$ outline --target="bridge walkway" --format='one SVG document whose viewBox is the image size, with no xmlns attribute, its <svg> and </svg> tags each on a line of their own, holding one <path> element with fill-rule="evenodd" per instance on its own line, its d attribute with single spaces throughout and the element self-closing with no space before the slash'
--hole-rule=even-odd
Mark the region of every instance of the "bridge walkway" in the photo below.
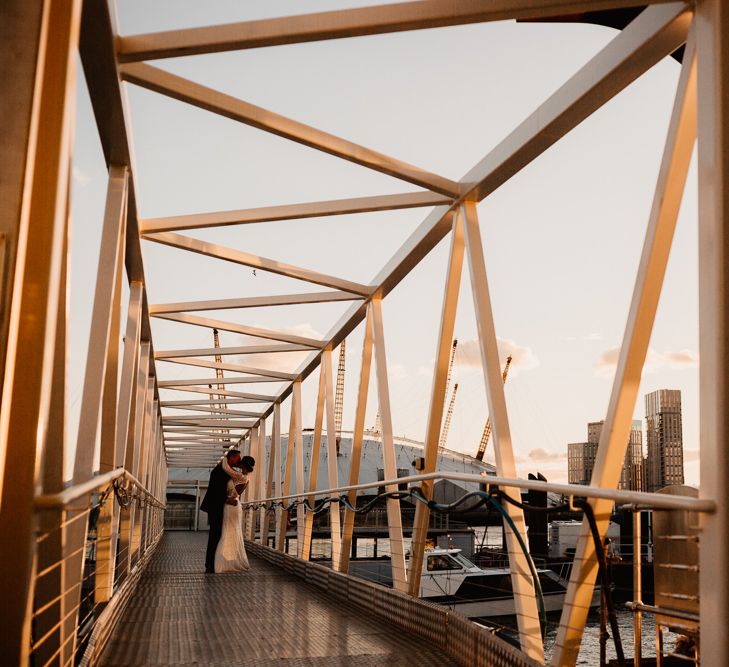
<svg viewBox="0 0 729 667">
<path fill-rule="evenodd" d="M 212 667 L 276 666 L 297 667 L 363 667 L 409 665 L 441 667 L 458 664 L 435 646 L 417 637 L 406 634 L 376 617 L 371 617 L 295 576 L 249 553 L 250 572 L 210 575 L 202 573 L 207 533 L 165 532 L 106 649 L 101 664 L 105 667 L 121 667 L 171 665 L 185 667 L 208 665 Z"/>
</svg>

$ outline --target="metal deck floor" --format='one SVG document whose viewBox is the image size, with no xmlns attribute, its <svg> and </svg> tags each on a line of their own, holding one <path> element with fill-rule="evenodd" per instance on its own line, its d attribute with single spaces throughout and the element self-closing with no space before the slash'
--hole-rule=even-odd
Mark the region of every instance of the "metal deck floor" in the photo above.
<svg viewBox="0 0 729 667">
<path fill-rule="evenodd" d="M 367 618 L 362 612 L 328 596 L 318 589 L 260 559 L 250 556 L 251 570 L 245 573 L 205 575 L 203 564 L 207 533 L 165 533 L 103 656 L 104 667 L 125 667 L 154 665 L 234 667 L 332 667 L 347 666 L 362 667 L 410 665 L 441 667 L 458 664 L 437 648 L 388 626 L 377 618 Z"/>
</svg>

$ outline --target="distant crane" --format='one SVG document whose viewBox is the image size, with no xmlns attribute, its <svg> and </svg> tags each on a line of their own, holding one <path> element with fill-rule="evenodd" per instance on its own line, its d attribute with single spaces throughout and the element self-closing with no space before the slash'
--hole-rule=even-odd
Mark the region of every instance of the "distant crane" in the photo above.
<svg viewBox="0 0 729 667">
<path fill-rule="evenodd" d="M 382 426 L 381 415 L 379 408 L 376 414 L 375 424 L 371 431 L 372 435 L 375 437 L 381 437 L 382 430 Z"/>
<path fill-rule="evenodd" d="M 336 434 L 336 451 L 338 457 L 340 454 L 340 448 L 342 428 L 343 403 L 344 393 L 345 366 L 346 348 L 346 340 L 342 340 L 339 350 L 339 355 L 335 397 L 334 406 L 334 410 Z"/>
<path fill-rule="evenodd" d="M 445 446 L 452 417 L 458 387 L 458 383 L 454 383 L 453 389 L 441 433 L 441 438 L 439 444 L 439 451 L 443 449 Z"/>
<path fill-rule="evenodd" d="M 222 414 L 226 412 L 226 407 L 223 402 L 224 398 L 223 395 L 218 395 L 217 397 L 211 394 L 211 411 L 214 413 Z M 214 327 L 213 332 L 213 336 L 214 348 L 217 349 L 221 348 L 218 329 Z M 223 369 L 216 366 L 216 378 L 223 379 L 224 375 Z M 214 359 L 216 364 L 222 364 L 222 356 L 216 352 Z M 217 388 L 220 392 L 224 390 L 224 385 L 218 383 Z M 221 429 L 221 432 L 225 434 L 229 434 L 229 429 Z M 212 384 L 208 384 L 209 388 L 212 389 Z M 217 398 L 218 404 L 214 403 Z"/>
<path fill-rule="evenodd" d="M 458 385 L 456 383 L 445 415 L 439 442 L 439 451 L 445 447 L 448 432 L 452 415 Z M 447 398 L 450 385 L 458 341 L 454 338 L 452 345 L 447 374 L 444 402 L 448 400 Z"/>
<path fill-rule="evenodd" d="M 491 420 L 489 415 L 486 422 L 477 453 L 475 458 L 482 462 L 485 452 L 491 432 Z M 505 384 L 512 359 L 512 355 L 509 355 L 506 360 L 505 366 L 502 375 L 502 382 Z"/>
</svg>

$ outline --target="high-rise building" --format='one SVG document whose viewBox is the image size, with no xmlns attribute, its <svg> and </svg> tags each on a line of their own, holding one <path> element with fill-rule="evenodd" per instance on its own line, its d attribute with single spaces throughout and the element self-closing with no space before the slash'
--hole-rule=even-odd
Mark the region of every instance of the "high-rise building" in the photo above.
<svg viewBox="0 0 729 667">
<path fill-rule="evenodd" d="M 569 483 L 589 485 L 594 468 L 598 447 L 604 421 L 592 422 L 587 425 L 588 435 L 587 442 L 575 443 L 568 444 L 568 479 Z M 633 421 L 624 463 L 621 473 L 619 488 L 630 490 L 642 490 L 642 430 L 640 420 Z"/>
<path fill-rule="evenodd" d="M 681 390 L 661 389 L 645 395 L 647 436 L 646 481 L 647 491 L 652 492 L 673 484 L 684 484 L 681 402 Z"/>
<path fill-rule="evenodd" d="M 588 485 L 590 482 L 595 461 L 596 452 L 596 448 L 589 443 L 585 442 L 568 444 L 568 482 L 574 484 Z"/>
<path fill-rule="evenodd" d="M 645 488 L 643 482 L 644 473 L 643 471 L 642 424 L 640 420 L 633 420 L 632 423 L 628 447 L 621 476 L 620 488 L 630 490 L 641 491 Z"/>
</svg>

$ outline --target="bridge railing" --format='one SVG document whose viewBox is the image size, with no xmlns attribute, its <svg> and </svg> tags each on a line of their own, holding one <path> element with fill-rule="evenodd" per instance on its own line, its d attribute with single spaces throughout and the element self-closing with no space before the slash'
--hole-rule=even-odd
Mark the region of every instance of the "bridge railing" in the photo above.
<svg viewBox="0 0 729 667">
<path fill-rule="evenodd" d="M 35 590 L 30 617 L 31 629 L 30 664 L 36 667 L 52 665 L 94 664 L 134 589 L 147 561 L 162 534 L 165 505 L 156 494 L 125 469 L 119 468 L 57 493 L 38 496 L 35 503 L 39 526 L 36 538 Z"/>
<path fill-rule="evenodd" d="M 244 530 L 249 539 L 264 546 L 269 546 L 272 531 L 276 551 L 288 554 L 287 535 L 288 519 L 291 513 L 296 513 L 296 559 L 308 562 L 312 555 L 312 537 L 313 515 L 324 510 L 328 506 L 341 520 L 335 524 L 344 526 L 343 532 L 330 527 L 330 547 L 323 550 L 332 554 L 331 571 L 347 574 L 349 569 L 350 550 L 355 512 L 366 511 L 367 507 L 359 507 L 351 494 L 385 487 L 386 491 L 377 496 L 400 500 L 407 497 L 436 511 L 453 511 L 448 507 L 428 500 L 422 493 L 422 485 L 440 480 L 478 484 L 481 490 L 477 492 L 464 492 L 464 497 L 478 495 L 484 500 L 491 498 L 501 503 L 511 502 L 500 489 L 507 488 L 548 492 L 560 495 L 568 507 L 591 515 L 591 521 L 609 520 L 612 507 L 618 504 L 633 510 L 636 517 L 642 510 L 658 510 L 700 514 L 713 514 L 717 509 L 715 501 L 690 496 L 665 493 L 660 494 L 571 484 L 555 483 L 529 479 L 509 478 L 487 474 L 473 474 L 442 471 L 358 484 L 353 484 L 309 492 L 250 498 L 243 502 Z M 418 596 L 420 576 L 410 567 L 407 572 L 396 572 L 397 562 L 391 559 L 393 585 L 399 577 L 406 578 L 413 596 Z M 409 562 L 422 562 L 425 543 L 418 543 L 413 540 L 410 545 Z M 607 516 L 596 515 L 584 499 L 607 502 Z M 400 544 L 390 544 L 390 553 L 405 553 L 406 549 L 400 532 Z M 641 613 L 634 610 L 636 635 L 640 637 Z M 534 564 L 526 546 L 522 541 L 522 556 Z M 640 605 L 640 583 L 634 601 Z M 275 517 L 273 531 L 269 529 L 271 516 Z M 368 496 L 367 505 L 374 506 L 375 502 Z M 635 528 L 638 542 L 640 546 L 640 530 Z M 506 521 L 506 530 L 513 529 L 513 525 Z M 530 507 L 522 503 L 522 507 L 528 514 Z M 590 539 L 599 538 L 596 529 Z M 572 568 L 570 563 L 570 573 L 582 568 Z M 450 506 L 458 505 L 458 500 Z M 402 490 L 407 485 L 407 491 Z"/>
</svg>

